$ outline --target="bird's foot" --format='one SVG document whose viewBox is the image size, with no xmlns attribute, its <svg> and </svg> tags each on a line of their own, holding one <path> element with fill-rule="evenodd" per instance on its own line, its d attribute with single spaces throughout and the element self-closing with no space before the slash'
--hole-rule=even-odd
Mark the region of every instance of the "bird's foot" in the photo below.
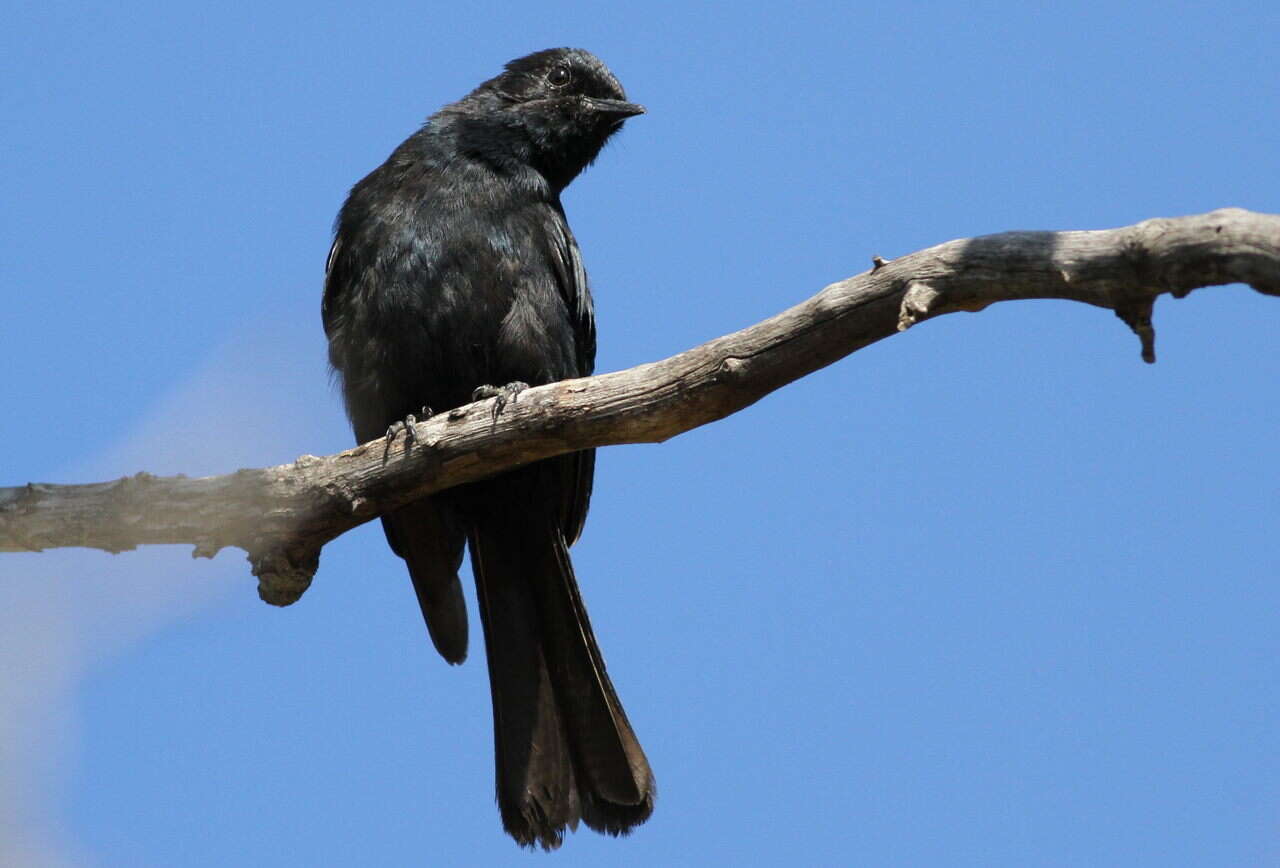
<svg viewBox="0 0 1280 868">
<path fill-rule="evenodd" d="M 492 413 L 492 419 L 495 423 L 507 403 L 516 403 L 521 392 L 529 388 L 529 383 L 515 381 L 502 386 L 483 385 L 476 388 L 472 394 L 472 401 L 477 401 L 489 398 L 496 398 Z"/>
<path fill-rule="evenodd" d="M 388 428 L 385 435 L 385 442 L 388 449 L 399 434 L 403 431 L 406 437 L 406 448 L 418 443 L 415 429 L 418 419 L 414 414 L 410 413 L 401 421 L 393 422 Z M 421 417 L 424 421 L 433 415 L 431 408 L 425 405 L 420 409 Z"/>
</svg>

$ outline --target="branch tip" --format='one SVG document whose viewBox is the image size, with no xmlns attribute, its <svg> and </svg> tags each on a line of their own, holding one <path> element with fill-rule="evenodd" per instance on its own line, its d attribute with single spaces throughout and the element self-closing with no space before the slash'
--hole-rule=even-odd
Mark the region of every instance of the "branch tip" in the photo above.
<svg viewBox="0 0 1280 868">
<path fill-rule="evenodd" d="M 268 604 L 278 606 L 287 606 L 297 601 L 308 588 L 318 567 L 319 551 L 301 552 L 290 552 L 274 549 L 260 553 L 250 553 L 249 558 L 252 573 L 259 578 L 259 597 Z"/>
<path fill-rule="evenodd" d="M 193 559 L 202 558 L 213 559 L 223 546 L 211 541 L 201 541 L 196 543 L 191 554 Z"/>
<path fill-rule="evenodd" d="M 1134 301 L 1119 303 L 1114 309 L 1115 314 L 1138 336 L 1141 346 L 1141 357 L 1145 363 L 1154 364 L 1156 360 L 1154 345 L 1155 341 L 1155 332 L 1152 318 L 1155 299 L 1147 298 Z"/>
</svg>

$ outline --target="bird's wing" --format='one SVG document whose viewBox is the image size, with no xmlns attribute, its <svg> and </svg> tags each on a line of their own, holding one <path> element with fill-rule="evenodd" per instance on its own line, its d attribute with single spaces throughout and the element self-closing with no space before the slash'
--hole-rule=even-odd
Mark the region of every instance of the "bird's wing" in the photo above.
<svg viewBox="0 0 1280 868">
<path fill-rule="evenodd" d="M 578 376 L 588 376 L 593 372 L 596 352 L 596 331 L 592 298 L 578 245 L 569 228 L 562 210 L 558 209 L 558 220 L 553 221 L 553 230 L 549 232 L 551 261 L 560 294 L 569 313 L 574 333 Z M 567 544 L 571 545 L 580 536 L 586 517 L 593 485 L 595 450 L 585 450 L 559 458 L 567 468 L 568 480 L 561 526 Z"/>
<path fill-rule="evenodd" d="M 571 317 L 576 341 L 578 376 L 588 376 L 593 372 L 596 352 L 596 332 L 593 302 L 579 248 L 561 209 L 557 209 L 559 219 L 552 222 L 552 229 L 549 233 L 551 261 L 561 296 Z"/>
<path fill-rule="evenodd" d="M 337 287 L 338 281 L 333 279 L 335 263 L 340 255 L 342 247 L 342 234 L 335 234 L 325 264 L 325 283 L 322 304 L 322 322 L 326 335 L 331 335 L 336 311 L 338 291 Z"/>
</svg>

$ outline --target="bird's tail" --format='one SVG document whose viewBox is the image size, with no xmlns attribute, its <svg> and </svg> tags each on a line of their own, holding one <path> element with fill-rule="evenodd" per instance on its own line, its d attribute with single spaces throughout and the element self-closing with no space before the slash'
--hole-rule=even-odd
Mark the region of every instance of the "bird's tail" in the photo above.
<svg viewBox="0 0 1280 868">
<path fill-rule="evenodd" d="M 558 528 L 540 527 L 516 529 L 504 521 L 500 528 L 472 527 L 470 542 L 486 645 L 494 714 L 498 804 L 506 830 L 522 845 L 553 849 L 560 845 L 566 827 L 575 828 L 579 819 L 595 830 L 615 835 L 625 834 L 650 816 L 656 791 L 650 768 L 611 684 L 580 596 L 564 537 Z"/>
</svg>

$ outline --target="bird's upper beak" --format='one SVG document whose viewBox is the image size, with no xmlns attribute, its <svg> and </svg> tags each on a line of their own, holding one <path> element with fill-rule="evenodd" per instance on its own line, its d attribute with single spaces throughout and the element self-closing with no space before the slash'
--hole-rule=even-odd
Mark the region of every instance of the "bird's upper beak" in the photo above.
<svg viewBox="0 0 1280 868">
<path fill-rule="evenodd" d="M 641 105 L 620 100 L 593 98 L 587 97 L 586 102 L 597 113 L 620 120 L 646 113 L 646 109 Z"/>
</svg>

